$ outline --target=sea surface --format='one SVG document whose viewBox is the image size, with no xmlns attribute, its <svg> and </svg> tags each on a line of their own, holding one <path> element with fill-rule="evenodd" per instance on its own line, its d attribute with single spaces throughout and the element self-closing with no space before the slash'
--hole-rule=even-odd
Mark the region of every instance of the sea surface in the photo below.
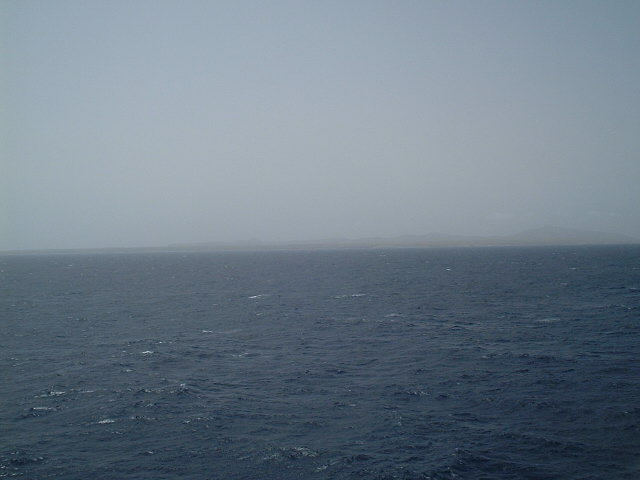
<svg viewBox="0 0 640 480">
<path fill-rule="evenodd" d="M 0 257 L 0 477 L 34 479 L 198 479 L 640 479 L 640 246 L 604 247 L 357 250 L 352 251 L 21 255 Z"/>
</svg>

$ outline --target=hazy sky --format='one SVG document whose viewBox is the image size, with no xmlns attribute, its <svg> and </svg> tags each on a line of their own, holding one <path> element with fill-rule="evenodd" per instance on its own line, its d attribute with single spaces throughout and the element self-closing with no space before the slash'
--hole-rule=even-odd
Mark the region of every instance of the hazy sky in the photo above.
<svg viewBox="0 0 640 480">
<path fill-rule="evenodd" d="M 1 7 L 0 249 L 166 245 L 175 242 L 302 239 L 379 236 L 441 232 L 461 234 L 513 233 L 526 228 L 555 225 L 640 235 L 640 1 L 376 1 L 372 0 L 264 1 L 56 1 L 2 0 Z"/>
</svg>

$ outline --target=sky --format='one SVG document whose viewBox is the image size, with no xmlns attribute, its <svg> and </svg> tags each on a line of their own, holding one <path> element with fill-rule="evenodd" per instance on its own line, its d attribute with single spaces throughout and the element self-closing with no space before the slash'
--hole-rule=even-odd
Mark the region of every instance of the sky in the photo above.
<svg viewBox="0 0 640 480">
<path fill-rule="evenodd" d="M 545 225 L 640 235 L 640 1 L 543 1 L 325 0 L 319 1 L 2 0 L 0 10 L 0 249 L 26 249 L 157 246 L 187 242 L 286 241 L 441 233 L 472 235 L 509 234 Z"/>
</svg>

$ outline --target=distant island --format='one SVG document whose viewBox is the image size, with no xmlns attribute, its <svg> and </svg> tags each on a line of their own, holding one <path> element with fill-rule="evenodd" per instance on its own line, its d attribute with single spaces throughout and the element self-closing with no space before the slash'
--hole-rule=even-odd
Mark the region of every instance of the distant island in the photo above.
<svg viewBox="0 0 640 480">
<path fill-rule="evenodd" d="M 603 232 L 557 227 L 542 227 L 510 235 L 492 236 L 470 236 L 435 233 L 423 235 L 407 235 L 392 237 L 383 237 L 348 239 L 334 239 L 282 242 L 272 242 L 250 241 L 240 243 L 218 242 L 188 243 L 169 245 L 169 249 L 190 250 L 258 250 L 291 249 L 309 250 L 318 249 L 395 248 L 431 248 L 464 247 L 515 246 L 607 245 L 626 244 L 640 244 L 640 240 L 626 235 Z"/>
<path fill-rule="evenodd" d="M 318 250 L 349 249 L 438 248 L 544 246 L 599 245 L 627 245 L 640 244 L 640 239 L 620 234 L 559 227 L 542 227 L 510 235 L 482 236 L 470 236 L 436 233 L 421 235 L 405 235 L 393 237 L 381 237 L 350 239 L 333 239 L 298 241 L 266 241 L 252 240 L 241 242 L 213 242 L 183 243 L 150 247 L 128 247 L 65 249 L 17 250 L 0 252 L 4 254 L 54 253 L 128 253 L 230 251 Z"/>
</svg>

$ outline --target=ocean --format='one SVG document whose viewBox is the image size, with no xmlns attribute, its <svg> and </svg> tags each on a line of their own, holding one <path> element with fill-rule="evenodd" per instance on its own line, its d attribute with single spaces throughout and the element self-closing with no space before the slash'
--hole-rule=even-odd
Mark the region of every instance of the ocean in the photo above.
<svg viewBox="0 0 640 480">
<path fill-rule="evenodd" d="M 34 479 L 491 479 L 640 479 L 640 246 L 602 246 L 594 247 L 482 248 L 193 253 L 54 254 L 0 256 L 0 400 L 0 477 Z"/>
</svg>

